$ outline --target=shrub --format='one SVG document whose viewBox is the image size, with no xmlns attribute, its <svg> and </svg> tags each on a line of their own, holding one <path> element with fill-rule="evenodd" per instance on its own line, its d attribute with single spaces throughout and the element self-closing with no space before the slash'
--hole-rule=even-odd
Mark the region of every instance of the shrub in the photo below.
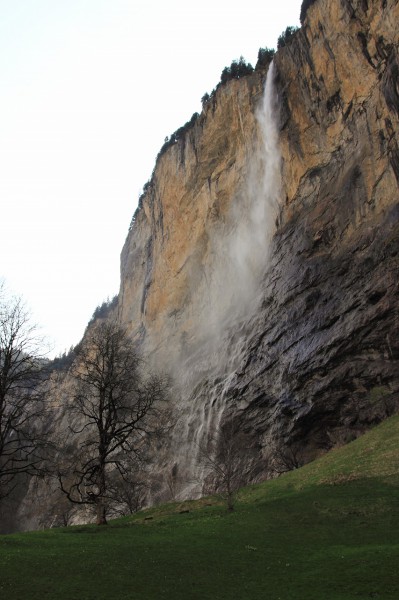
<svg viewBox="0 0 399 600">
<path fill-rule="evenodd" d="M 253 73 L 254 69 L 250 63 L 246 63 L 245 59 L 241 56 L 239 60 L 233 60 L 230 67 L 225 67 L 221 75 L 220 81 L 222 85 L 223 85 L 232 79 L 238 79 L 246 76 Z"/>
<path fill-rule="evenodd" d="M 299 29 L 298 27 L 292 26 L 288 26 L 284 32 L 279 36 L 277 43 L 277 48 L 279 49 L 289 44 L 291 41 L 294 35 Z"/>
<path fill-rule="evenodd" d="M 138 205 L 132 217 L 129 227 L 130 232 L 135 222 L 138 212 L 141 210 L 143 203 L 144 198 L 150 188 L 152 184 L 152 176 L 151 179 L 147 181 L 144 185 L 141 193 L 138 200 Z M 167 142 L 168 138 L 167 136 L 165 139 L 165 143 Z"/>
<path fill-rule="evenodd" d="M 111 300 L 109 298 L 100 305 L 96 307 L 90 320 L 88 324 L 89 325 L 93 324 L 97 319 L 102 319 L 107 317 L 112 309 L 116 308 L 118 301 L 118 295 L 115 295 Z"/>
<path fill-rule="evenodd" d="M 158 154 L 157 159 L 171 146 L 175 144 L 178 141 L 183 138 L 187 131 L 193 127 L 199 116 L 199 113 L 195 112 L 192 116 L 190 120 L 186 122 L 183 126 L 178 129 L 168 137 L 168 135 L 165 139 L 165 141 Z"/>
<path fill-rule="evenodd" d="M 265 68 L 270 64 L 273 59 L 275 53 L 275 49 L 270 49 L 266 47 L 267 48 L 259 48 L 257 62 L 255 67 L 255 71 L 257 71 Z"/>
<path fill-rule="evenodd" d="M 201 99 L 201 102 L 203 109 L 209 100 L 210 99 L 210 95 L 207 93 L 205 93 Z"/>
<path fill-rule="evenodd" d="M 71 346 L 68 352 L 65 351 L 61 354 L 53 359 L 49 364 L 49 370 L 63 371 L 67 371 L 71 366 L 75 358 L 79 344 L 75 346 Z"/>
</svg>

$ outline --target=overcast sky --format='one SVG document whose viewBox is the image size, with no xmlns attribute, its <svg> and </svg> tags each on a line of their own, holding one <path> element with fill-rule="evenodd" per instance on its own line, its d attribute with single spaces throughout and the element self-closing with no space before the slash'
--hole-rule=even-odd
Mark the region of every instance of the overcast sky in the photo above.
<svg viewBox="0 0 399 600">
<path fill-rule="evenodd" d="M 195 3 L 188 0 L 147 0 L 143 2 L 131 0 L 0 0 L 0 273 L 14 293 L 23 296 L 52 348 L 50 355 L 56 355 L 78 342 L 96 306 L 119 290 L 119 257 L 142 186 L 150 177 L 157 154 L 165 138 L 201 110 L 201 97 L 218 83 L 222 69 L 241 55 L 255 66 L 259 47 L 276 47 L 277 38 L 287 25 L 298 25 L 301 0 L 231 2 L 223 0 L 204 0 Z"/>
</svg>

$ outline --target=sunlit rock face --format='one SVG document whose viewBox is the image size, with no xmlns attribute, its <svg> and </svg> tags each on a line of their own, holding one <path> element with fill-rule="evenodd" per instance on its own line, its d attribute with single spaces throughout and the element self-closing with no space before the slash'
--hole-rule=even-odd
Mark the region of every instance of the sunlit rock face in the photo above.
<svg viewBox="0 0 399 600">
<path fill-rule="evenodd" d="M 395 1 L 317 1 L 309 8 L 302 30 L 275 57 L 269 98 L 263 95 L 264 79 L 259 73 L 222 86 L 189 133 L 158 159 L 153 179 L 121 255 L 120 316 L 156 363 L 174 373 L 178 388 L 177 401 L 180 418 L 170 442 L 160 453 L 157 467 L 162 473 L 179 472 L 181 481 L 202 480 L 197 446 L 229 419 L 248 436 L 242 465 L 260 478 L 270 473 L 270 443 L 301 445 L 305 459 L 357 435 L 398 407 L 398 205 L 399 155 L 397 138 L 399 103 L 398 33 L 399 9 Z M 182 485 L 182 495 L 201 490 L 199 485 Z M 274 140 L 273 122 L 278 134 Z"/>
<path fill-rule="evenodd" d="M 157 355 L 167 357 L 169 363 L 172 354 L 180 359 L 180 343 L 192 345 L 199 337 L 208 337 L 209 320 L 214 324 L 229 314 L 231 291 L 239 287 L 233 279 L 236 274 L 232 256 L 239 218 L 247 215 L 246 207 L 255 205 L 248 183 L 249 178 L 256 181 L 255 172 L 261 159 L 254 154 L 259 150 L 257 110 L 262 102 L 264 79 L 260 74 L 254 76 L 232 81 L 211 99 L 194 127 L 178 142 L 158 159 L 151 185 L 122 252 L 120 304 L 122 321 L 131 327 L 132 332 L 145 337 L 148 349 L 156 349 Z M 216 291 L 221 278 L 228 287 L 223 295 Z M 245 275 L 246 269 L 244 265 L 241 270 Z"/>
</svg>

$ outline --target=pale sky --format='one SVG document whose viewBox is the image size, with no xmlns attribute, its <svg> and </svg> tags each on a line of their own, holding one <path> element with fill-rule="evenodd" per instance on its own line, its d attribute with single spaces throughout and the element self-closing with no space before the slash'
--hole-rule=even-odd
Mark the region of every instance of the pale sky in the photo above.
<svg viewBox="0 0 399 600">
<path fill-rule="evenodd" d="M 259 47 L 276 47 L 278 35 L 289 25 L 299 25 L 300 0 L 261 1 L 189 0 L 27 0 L 0 0 L 0 273 L 14 293 L 23 296 L 52 349 L 49 356 L 56 355 L 78 342 L 96 306 L 119 291 L 119 256 L 142 186 L 150 177 L 157 154 L 165 138 L 201 110 L 201 97 L 216 86 L 223 68 L 242 55 L 255 66 Z"/>
</svg>

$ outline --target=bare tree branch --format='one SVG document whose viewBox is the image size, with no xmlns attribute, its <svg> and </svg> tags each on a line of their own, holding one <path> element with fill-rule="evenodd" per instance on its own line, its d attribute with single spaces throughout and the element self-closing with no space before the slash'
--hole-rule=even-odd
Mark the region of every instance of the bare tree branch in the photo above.
<svg viewBox="0 0 399 600">
<path fill-rule="evenodd" d="M 240 488 L 247 483 L 248 478 L 248 474 L 243 471 L 242 464 L 242 458 L 246 451 L 246 440 L 245 435 L 234 427 L 233 423 L 229 422 L 224 425 L 220 430 L 217 437 L 211 437 L 206 442 L 199 445 L 200 456 L 203 463 L 208 474 L 208 491 L 212 493 L 216 493 L 226 501 L 227 509 L 233 511 L 237 493 Z"/>
<path fill-rule="evenodd" d="M 48 447 L 45 423 L 45 403 L 46 361 L 41 352 L 42 340 L 37 334 L 36 327 L 31 324 L 29 314 L 20 298 L 8 297 L 4 285 L 0 283 L 0 499 L 10 494 L 15 486 L 16 480 L 21 474 L 34 475 L 42 474 L 43 462 Z"/>
<path fill-rule="evenodd" d="M 116 321 L 103 321 L 95 324 L 77 352 L 77 358 L 72 370 L 75 381 L 75 388 L 70 405 L 71 414 L 77 422 L 70 424 L 70 430 L 79 442 L 79 453 L 64 457 L 64 464 L 58 474 L 61 489 L 71 502 L 79 504 L 93 504 L 96 509 L 98 524 L 106 524 L 107 503 L 121 497 L 122 490 L 126 503 L 128 496 L 127 484 L 137 488 L 135 476 L 129 472 L 127 465 L 131 467 L 133 456 L 137 462 L 150 438 L 165 431 L 165 410 L 160 407 L 167 404 L 170 387 L 168 378 L 153 375 L 146 378 L 143 374 L 143 364 L 125 330 Z"/>
<path fill-rule="evenodd" d="M 271 458 L 270 465 L 273 471 L 279 475 L 284 473 L 301 467 L 305 463 L 304 459 L 302 446 L 295 443 L 289 446 L 285 446 L 281 444 L 275 444 L 271 450 Z"/>
</svg>

